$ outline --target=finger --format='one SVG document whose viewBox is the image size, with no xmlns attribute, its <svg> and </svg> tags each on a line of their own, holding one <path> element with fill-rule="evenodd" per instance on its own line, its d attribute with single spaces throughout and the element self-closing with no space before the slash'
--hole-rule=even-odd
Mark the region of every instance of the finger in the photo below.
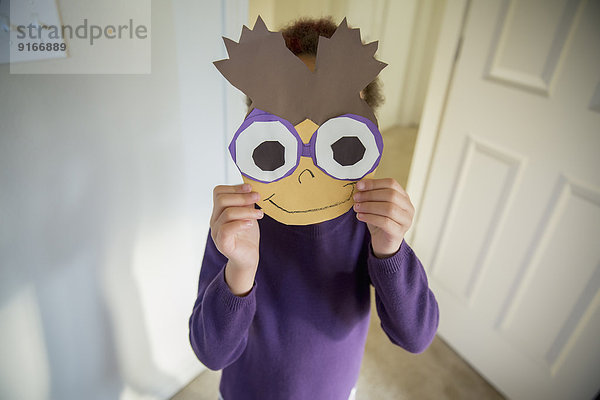
<svg viewBox="0 0 600 400">
<path fill-rule="evenodd" d="M 407 229 L 407 228 L 399 224 L 395 221 L 389 218 L 382 216 L 374 214 L 362 213 L 357 213 L 357 219 L 366 223 L 377 227 L 381 229 L 388 234 L 394 237 L 398 237 L 402 235 Z"/>
<path fill-rule="evenodd" d="M 229 207 L 241 207 L 253 205 L 255 203 L 260 199 L 260 195 L 256 192 L 249 192 L 251 193 L 235 194 L 223 194 L 217 195 L 215 206 L 215 208 L 218 207 L 222 209 Z"/>
<path fill-rule="evenodd" d="M 381 189 L 389 188 L 397 191 L 404 195 L 409 196 L 404 189 L 395 179 L 391 178 L 384 178 L 382 179 L 363 179 L 357 182 L 357 190 L 361 191 L 365 191 Z"/>
<path fill-rule="evenodd" d="M 406 227 L 410 226 L 412 222 L 412 217 L 409 212 L 401 208 L 397 204 L 386 202 L 365 202 L 361 203 L 355 203 L 354 209 L 357 213 L 368 214 L 373 214 L 389 218 L 397 223 Z"/>
<path fill-rule="evenodd" d="M 355 193 L 353 196 L 354 201 L 358 203 L 367 202 L 387 202 L 395 204 L 407 211 L 413 216 L 415 210 L 409 198 L 403 195 L 399 192 L 390 188 L 385 188 L 383 189 L 377 189 Z"/>
<path fill-rule="evenodd" d="M 245 184 L 235 185 L 220 185 L 216 186 L 213 190 L 213 197 L 220 194 L 233 193 L 247 193 L 251 192 L 251 185 L 244 183 Z"/>
<path fill-rule="evenodd" d="M 262 210 L 246 207 L 229 207 L 225 208 L 216 221 L 216 226 L 221 226 L 232 221 L 239 220 L 254 220 L 262 218 L 264 214 Z"/>
<path fill-rule="evenodd" d="M 217 217 L 221 212 L 223 208 L 216 210 L 218 204 L 217 200 L 220 196 L 224 194 L 245 193 L 251 193 L 251 186 L 245 183 L 238 185 L 218 185 L 214 187 L 213 192 L 213 213 L 211 217 L 211 221 Z"/>
<path fill-rule="evenodd" d="M 215 220 L 218 218 L 225 208 L 232 207 L 247 207 L 252 205 L 260 199 L 260 195 L 256 192 L 252 192 L 248 193 L 220 193 L 215 195 L 215 199 L 213 207 L 213 212 L 211 220 Z"/>
</svg>

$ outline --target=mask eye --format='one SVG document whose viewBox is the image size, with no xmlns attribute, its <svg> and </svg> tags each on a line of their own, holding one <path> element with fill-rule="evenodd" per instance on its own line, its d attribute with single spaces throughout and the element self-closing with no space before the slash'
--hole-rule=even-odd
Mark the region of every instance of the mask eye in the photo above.
<svg viewBox="0 0 600 400">
<path fill-rule="evenodd" d="M 378 165 L 381 154 L 381 143 L 379 146 L 375 136 L 380 134 L 374 124 L 365 118 L 354 116 L 341 116 L 327 121 L 319 127 L 315 141 L 315 156 L 317 165 L 326 173 L 338 179 L 359 180 L 374 169 Z M 354 118 L 361 118 L 360 121 Z M 367 124 L 372 125 L 371 129 Z"/>
<path fill-rule="evenodd" d="M 274 171 L 285 164 L 285 148 L 279 141 L 265 141 L 258 145 L 253 151 L 252 155 L 255 165 L 264 171 Z"/>
<path fill-rule="evenodd" d="M 354 136 L 344 136 L 331 145 L 334 160 L 339 164 L 343 166 L 350 166 L 359 162 L 363 158 L 366 149 L 358 137 Z"/>
<path fill-rule="evenodd" d="M 263 182 L 272 182 L 282 178 L 295 168 L 297 162 L 299 147 L 298 140 L 287 127 L 279 121 L 260 121 L 251 123 L 248 127 L 241 131 L 231 144 L 230 148 L 236 164 L 242 173 L 252 179 Z"/>
</svg>

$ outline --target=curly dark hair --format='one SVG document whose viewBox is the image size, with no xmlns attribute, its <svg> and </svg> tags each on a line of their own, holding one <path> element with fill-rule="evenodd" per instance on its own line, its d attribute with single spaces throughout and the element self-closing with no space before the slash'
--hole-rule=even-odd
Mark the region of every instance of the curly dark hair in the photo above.
<svg viewBox="0 0 600 400">
<path fill-rule="evenodd" d="M 301 18 L 292 22 L 280 30 L 285 41 L 286 46 L 294 55 L 309 55 L 316 56 L 319 38 L 320 35 L 330 39 L 338 27 L 330 16 L 317 19 L 313 18 Z M 366 103 L 374 110 L 384 102 L 384 97 L 382 93 L 379 78 L 376 78 L 363 89 L 362 94 Z M 249 97 L 245 97 L 248 108 L 252 103 Z"/>
</svg>

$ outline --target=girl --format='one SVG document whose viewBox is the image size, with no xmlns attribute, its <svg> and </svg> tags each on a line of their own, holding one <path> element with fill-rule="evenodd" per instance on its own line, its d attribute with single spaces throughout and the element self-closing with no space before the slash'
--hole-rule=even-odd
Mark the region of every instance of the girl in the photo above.
<svg viewBox="0 0 600 400">
<path fill-rule="evenodd" d="M 225 400 L 271 399 L 342 400 L 353 398 L 369 326 L 370 284 L 375 287 L 377 310 L 384 330 L 392 342 L 413 353 L 423 352 L 432 341 L 438 326 L 438 306 L 420 261 L 403 238 L 411 224 L 415 209 L 403 188 L 393 179 L 361 179 L 348 185 L 303 153 L 290 175 L 270 183 L 244 175 L 245 185 L 219 186 L 214 189 L 214 206 L 210 224 L 211 228 L 200 273 L 198 296 L 190 320 L 190 340 L 197 357 L 210 369 L 223 369 L 219 392 Z M 373 58 L 373 48 L 360 42 L 360 37 L 343 22 L 338 28 L 330 19 L 300 20 L 279 33 L 269 32 L 259 17 L 253 31 L 245 30 L 239 44 L 227 42 L 231 62 L 242 55 L 246 43 L 261 43 L 243 64 L 244 69 L 252 68 L 264 49 L 282 42 L 278 35 L 282 35 L 287 48 L 308 67 L 307 74 L 325 71 L 333 56 L 317 49 L 320 44 L 354 57 L 356 62 L 334 67 L 352 69 L 353 75 L 340 70 L 330 76 L 334 82 L 337 75 L 345 79 L 338 87 L 343 97 L 345 88 L 369 78 L 356 93 L 356 99 L 339 101 L 348 109 L 336 110 L 333 104 L 339 99 L 330 93 L 287 101 L 304 101 L 287 111 L 280 109 L 279 93 L 256 94 L 259 90 L 274 89 L 268 82 L 256 85 L 256 79 L 276 79 L 275 73 L 266 73 L 264 78 L 231 68 L 225 63 L 215 64 L 226 77 L 250 96 L 253 110 L 246 119 L 267 115 L 269 120 L 285 120 L 307 147 L 326 119 L 349 112 L 371 127 L 374 135 L 378 134 L 371 108 L 376 106 L 381 97 L 374 79 L 381 68 Z M 319 207 L 302 205 L 302 201 L 313 202 L 330 189 L 351 191 L 347 201 L 339 201 Z M 275 86 L 296 85 L 300 78 L 288 77 L 285 83 Z M 298 66 L 289 60 L 291 66 L 278 70 L 291 74 Z M 298 185 L 291 196 L 284 196 L 283 188 Z M 281 90 L 288 96 L 301 96 L 299 91 Z M 325 210 L 336 217 L 322 222 Z M 333 108 L 329 114 L 322 114 L 323 105 Z M 364 49 L 372 60 L 367 60 L 359 54 Z M 344 43 L 358 47 L 351 51 Z M 318 103 L 325 96 L 328 102 Z"/>
</svg>

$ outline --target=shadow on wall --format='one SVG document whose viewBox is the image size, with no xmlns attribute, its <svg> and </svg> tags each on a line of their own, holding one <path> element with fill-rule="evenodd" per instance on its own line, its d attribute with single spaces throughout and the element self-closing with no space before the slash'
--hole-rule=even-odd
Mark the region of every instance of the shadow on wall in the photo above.
<svg viewBox="0 0 600 400">
<path fill-rule="evenodd" d="M 11 167 L 11 177 L 4 169 L 2 204 L 2 267 L 0 271 L 0 317 L 3 327 L 0 331 L 0 347 L 3 360 L 0 367 L 0 398 L 44 398 L 63 399 L 118 398 L 126 387 L 126 391 L 148 392 L 149 382 L 157 389 L 176 386 L 174 380 L 153 366 L 137 283 L 133 276 L 132 254 L 139 217 L 139 189 L 130 183 L 139 182 L 134 165 L 122 165 L 127 155 L 118 155 L 102 141 L 81 137 L 78 143 L 57 140 L 49 136 L 33 145 L 26 137 L 3 141 L 3 161 Z M 72 151 L 73 148 L 89 148 L 85 153 Z M 117 221 L 119 230 L 109 225 Z"/>
<path fill-rule="evenodd" d="M 197 292 L 198 272 L 206 238 L 213 186 L 224 181 L 225 135 L 224 85 L 212 63 L 225 52 L 220 37 L 224 30 L 221 3 L 182 2 L 152 2 L 152 75 L 9 75 L 9 64 L 0 64 L 0 268 L 0 399 L 111 399 L 168 398 L 204 369 L 192 351 L 188 337 L 188 321 Z M 124 16 L 121 8 L 106 8 L 106 4 L 60 0 L 61 22 L 77 25 L 82 14 L 118 20 Z M 78 63 L 75 52 L 67 59 L 43 61 L 60 73 L 63 63 Z M 207 21 L 190 33 L 197 15 L 204 15 Z M 128 7 L 143 6 L 144 0 L 127 3 Z"/>
</svg>

